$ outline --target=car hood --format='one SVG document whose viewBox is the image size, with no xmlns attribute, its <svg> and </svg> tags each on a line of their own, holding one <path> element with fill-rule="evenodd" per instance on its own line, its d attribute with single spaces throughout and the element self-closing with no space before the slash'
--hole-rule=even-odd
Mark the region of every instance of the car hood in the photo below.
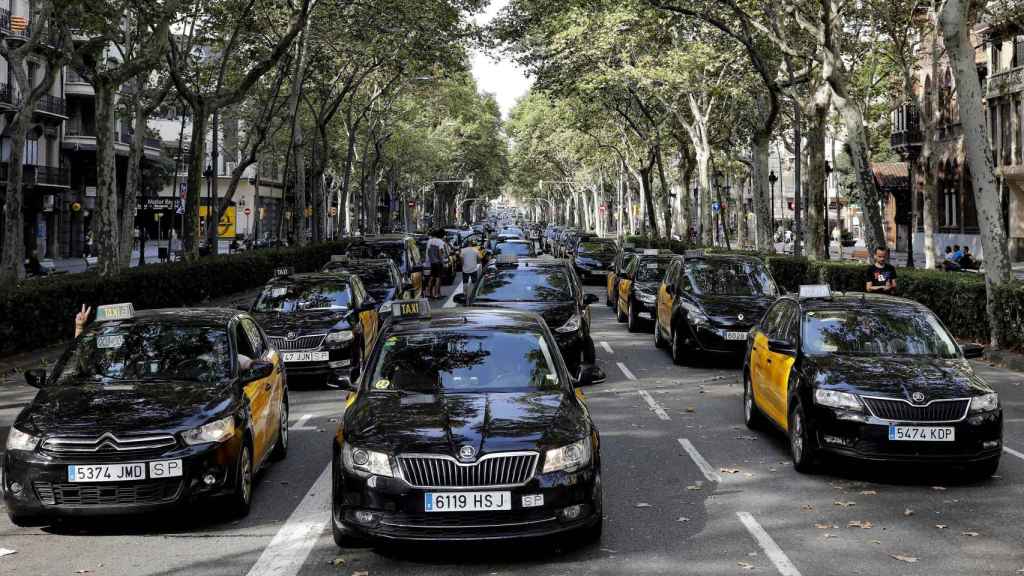
<svg viewBox="0 0 1024 576">
<path fill-rule="evenodd" d="M 20 415 L 18 421 L 27 427 L 25 431 L 35 430 L 47 434 L 87 434 L 107 432 L 138 432 L 159 431 L 164 433 L 182 431 L 201 425 L 214 416 L 228 411 L 233 400 L 230 384 L 222 383 L 211 384 L 183 381 L 148 381 L 144 382 L 120 381 L 112 384 L 88 383 L 54 386 L 42 389 L 31 404 Z"/>
<path fill-rule="evenodd" d="M 706 315 L 713 319 L 716 325 L 727 327 L 735 326 L 750 327 L 761 319 L 768 307 L 774 302 L 775 298 L 766 296 L 698 296 L 696 300 Z M 743 319 L 738 318 L 742 315 Z"/>
<path fill-rule="evenodd" d="M 294 332 L 298 335 L 307 334 L 321 334 L 332 329 L 346 329 L 351 328 L 347 320 L 349 314 L 348 310 L 316 311 L 307 311 L 283 313 L 261 313 L 253 314 L 268 335 L 282 337 L 290 332 Z"/>
<path fill-rule="evenodd" d="M 399 393 L 374 394 L 345 416 L 345 436 L 348 441 L 393 453 L 423 453 L 457 455 L 461 447 L 469 445 L 480 455 L 504 451 L 545 449 L 570 443 L 586 435 L 589 431 L 578 405 L 559 392 L 536 392 L 445 393 L 437 394 Z"/>
<path fill-rule="evenodd" d="M 814 380 L 817 386 L 846 391 L 864 395 L 874 395 L 912 400 L 913 392 L 922 392 L 927 399 L 959 398 L 991 392 L 991 388 L 975 374 L 966 360 L 923 357 L 854 356 L 830 354 L 816 357 L 805 357 L 814 374 Z"/>
<path fill-rule="evenodd" d="M 564 325 L 577 310 L 575 301 L 535 302 L 491 302 L 487 301 L 473 303 L 477 306 L 502 308 L 537 313 L 544 319 L 550 329 L 554 330 Z"/>
</svg>

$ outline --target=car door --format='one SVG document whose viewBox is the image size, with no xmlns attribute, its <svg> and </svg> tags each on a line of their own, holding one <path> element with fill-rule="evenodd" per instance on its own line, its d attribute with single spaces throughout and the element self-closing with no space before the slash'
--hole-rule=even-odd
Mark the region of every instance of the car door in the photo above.
<svg viewBox="0 0 1024 576">
<path fill-rule="evenodd" d="M 680 261 L 677 259 L 673 259 L 659 288 L 657 299 L 657 328 L 664 334 L 668 334 L 670 331 L 672 311 L 676 292 L 677 279 L 680 268 Z"/>
<path fill-rule="evenodd" d="M 359 322 L 361 326 L 363 335 L 363 350 L 364 354 L 371 349 L 379 327 L 377 307 L 373 307 L 358 311 Z M 357 309 L 364 308 L 368 296 L 363 285 L 357 277 L 351 278 L 351 289 L 353 293 L 353 306 Z"/>
<path fill-rule="evenodd" d="M 413 240 L 407 239 L 405 243 L 404 257 L 406 264 L 406 268 L 410 282 L 413 286 L 414 298 L 420 298 L 422 294 L 423 281 L 422 268 L 422 260 L 418 248 Z"/>
<path fill-rule="evenodd" d="M 623 311 L 627 310 L 634 276 L 637 269 L 640 258 L 633 258 L 630 261 L 618 283 L 618 300 Z"/>
<path fill-rule="evenodd" d="M 616 297 L 615 288 L 615 283 L 619 273 L 624 254 L 621 252 L 615 258 L 611 271 L 607 276 L 607 298 L 608 302 L 614 302 Z"/>
<path fill-rule="evenodd" d="M 274 370 L 269 378 L 270 390 L 268 418 L 266 433 L 273 438 L 267 438 L 271 446 L 276 439 L 276 432 L 279 428 L 280 420 L 283 415 L 283 407 L 285 391 L 284 373 L 282 369 L 282 360 L 277 352 L 272 349 L 267 342 L 265 336 L 251 318 L 243 318 L 240 322 L 243 330 L 252 345 L 257 358 L 263 361 L 271 362 L 274 366 Z"/>
<path fill-rule="evenodd" d="M 769 334 L 773 331 L 783 314 L 785 302 L 778 302 L 769 309 L 759 325 L 755 327 L 752 341 L 749 363 L 751 386 L 757 406 L 767 414 L 771 409 L 771 403 L 768 395 L 770 386 L 766 383 L 768 376 L 766 372 Z"/>
<path fill-rule="evenodd" d="M 764 356 L 764 382 L 766 394 L 770 407 L 767 414 L 784 428 L 788 428 L 788 391 L 789 377 L 796 358 L 795 354 L 785 354 L 771 349 L 773 341 L 787 344 L 793 347 L 797 344 L 794 333 L 798 332 L 797 307 L 793 302 L 784 302 L 782 315 L 768 335 L 768 341 Z"/>
<path fill-rule="evenodd" d="M 244 384 L 243 391 L 249 403 L 254 461 L 257 463 L 262 462 L 269 448 L 271 439 L 270 422 L 273 412 L 272 404 L 274 386 L 273 381 L 278 375 L 277 370 L 268 377 L 257 379 Z M 234 322 L 233 332 L 238 354 L 243 355 L 256 362 L 261 359 L 252 341 L 244 328 L 241 319 Z"/>
</svg>

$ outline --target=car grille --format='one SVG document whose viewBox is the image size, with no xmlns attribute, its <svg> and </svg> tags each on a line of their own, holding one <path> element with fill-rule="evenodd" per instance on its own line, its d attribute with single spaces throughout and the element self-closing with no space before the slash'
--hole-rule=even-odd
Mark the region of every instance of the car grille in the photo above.
<svg viewBox="0 0 1024 576">
<path fill-rule="evenodd" d="M 163 434 L 159 435 L 129 436 L 118 437 L 109 432 L 97 437 L 65 437 L 61 436 L 49 437 L 44 440 L 41 447 L 44 451 L 56 454 L 107 453 L 129 452 L 133 455 L 151 451 L 158 452 L 176 445 L 177 441 L 173 435 Z"/>
<path fill-rule="evenodd" d="M 327 334 L 318 334 L 316 335 L 299 336 L 293 339 L 288 339 L 281 337 L 270 337 L 270 341 L 278 351 L 288 351 L 311 350 L 320 348 Z"/>
<path fill-rule="evenodd" d="M 876 417 L 887 420 L 914 422 L 953 422 L 961 420 L 965 417 L 970 403 L 970 399 L 937 400 L 925 405 L 914 405 L 904 400 L 867 397 L 861 397 L 870 410 Z"/>
<path fill-rule="evenodd" d="M 159 480 L 121 484 L 92 484 L 54 483 L 38 481 L 33 483 L 39 501 L 45 505 L 77 507 L 143 504 L 155 504 L 173 501 L 179 496 L 183 483 L 181 479 Z"/>
<path fill-rule="evenodd" d="M 522 453 L 498 453 L 485 456 L 473 464 L 463 464 L 448 456 L 422 455 L 401 455 L 399 461 L 404 478 L 414 487 L 427 488 L 453 488 L 514 486 L 524 484 L 530 480 L 534 475 L 539 454 L 531 452 Z"/>
</svg>

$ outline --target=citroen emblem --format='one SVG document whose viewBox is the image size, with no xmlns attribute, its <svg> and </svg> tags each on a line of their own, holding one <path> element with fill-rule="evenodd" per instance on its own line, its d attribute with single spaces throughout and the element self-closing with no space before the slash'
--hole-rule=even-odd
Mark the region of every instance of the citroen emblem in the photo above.
<svg viewBox="0 0 1024 576">
<path fill-rule="evenodd" d="M 289 340 L 294 340 L 297 336 L 296 332 L 292 331 L 286 334 L 286 338 Z"/>
<path fill-rule="evenodd" d="M 739 321 L 743 321 L 745 318 L 744 314 L 740 313 L 741 314 L 738 314 L 737 318 Z"/>
<path fill-rule="evenodd" d="M 475 454 L 475 450 L 472 446 L 468 445 L 463 445 L 459 450 L 459 455 L 460 459 L 465 461 L 469 461 L 473 459 Z"/>
<path fill-rule="evenodd" d="M 923 393 L 919 392 L 914 392 L 911 396 L 912 400 L 916 403 L 923 403 L 925 400 L 925 396 Z"/>
</svg>

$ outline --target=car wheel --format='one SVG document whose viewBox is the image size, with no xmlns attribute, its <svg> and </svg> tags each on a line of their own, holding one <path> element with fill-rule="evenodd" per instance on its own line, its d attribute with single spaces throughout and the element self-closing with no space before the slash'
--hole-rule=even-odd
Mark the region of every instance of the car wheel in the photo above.
<svg viewBox="0 0 1024 576">
<path fill-rule="evenodd" d="M 671 355 L 673 363 L 677 365 L 684 365 L 686 362 L 684 354 L 685 354 L 684 345 L 680 338 L 678 330 L 673 330 L 671 338 Z"/>
<path fill-rule="evenodd" d="M 744 381 L 744 391 L 743 395 L 744 409 L 744 418 L 746 426 L 752 430 L 758 430 L 763 428 L 764 422 L 764 417 L 755 401 L 752 389 L 752 385 L 749 374 L 749 367 L 744 369 L 743 379 Z"/>
<path fill-rule="evenodd" d="M 336 546 L 340 548 L 345 548 L 353 546 L 358 540 L 351 530 L 341 523 L 341 504 L 343 501 L 343 494 L 337 479 L 340 473 L 339 468 L 339 464 L 337 455 L 335 455 L 332 461 L 332 473 L 331 492 L 332 512 L 331 516 L 332 534 Z"/>
<path fill-rule="evenodd" d="M 289 404 L 288 400 L 287 389 L 285 389 L 281 409 L 281 415 L 279 421 L 279 432 L 278 437 L 270 456 L 272 461 L 279 461 L 285 459 L 288 451 L 289 417 Z"/>
<path fill-rule="evenodd" d="M 662 336 L 661 331 L 660 323 L 655 320 L 653 334 L 654 332 L 654 346 L 658 349 L 662 349 L 666 347 L 666 343 Z"/>
<path fill-rule="evenodd" d="M 639 332 L 640 328 L 639 324 L 640 320 L 636 311 L 633 300 L 631 299 L 628 304 L 627 321 L 627 330 L 632 333 Z"/>
<path fill-rule="evenodd" d="M 621 301 L 617 299 L 616 304 L 616 318 L 617 322 L 621 323 L 626 322 L 627 318 L 626 314 L 624 310 L 622 310 Z"/>
<path fill-rule="evenodd" d="M 813 473 L 816 467 L 816 452 L 813 441 L 806 428 L 806 418 L 801 405 L 798 401 L 791 411 L 789 422 L 789 428 L 790 450 L 794 468 L 798 473 Z"/>
<path fill-rule="evenodd" d="M 234 493 L 230 496 L 229 507 L 231 515 L 237 517 L 244 517 L 248 515 L 251 508 L 254 472 L 253 467 L 253 458 L 249 441 L 245 440 L 242 447 L 237 466 L 237 474 L 235 482 Z"/>
</svg>

